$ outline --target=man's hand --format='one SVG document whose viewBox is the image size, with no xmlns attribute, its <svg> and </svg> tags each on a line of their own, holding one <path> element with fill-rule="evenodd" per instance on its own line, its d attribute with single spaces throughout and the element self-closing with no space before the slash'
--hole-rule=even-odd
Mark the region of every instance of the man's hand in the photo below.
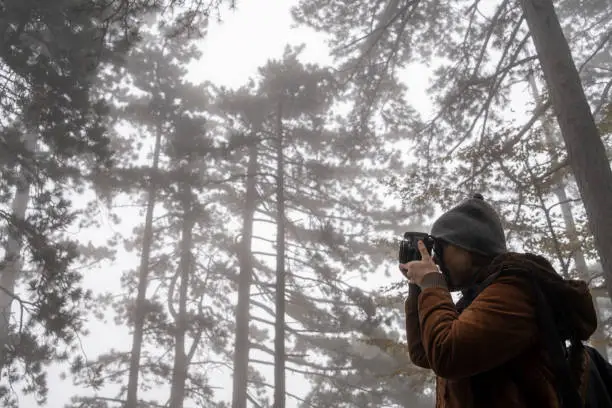
<svg viewBox="0 0 612 408">
<path fill-rule="evenodd" d="M 418 244 L 418 248 L 422 259 L 418 261 L 414 261 L 399 265 L 401 271 L 409 280 L 409 282 L 417 285 L 421 285 L 424 276 L 431 273 L 440 273 L 440 272 L 427 250 L 423 242 L 419 239 Z"/>
</svg>

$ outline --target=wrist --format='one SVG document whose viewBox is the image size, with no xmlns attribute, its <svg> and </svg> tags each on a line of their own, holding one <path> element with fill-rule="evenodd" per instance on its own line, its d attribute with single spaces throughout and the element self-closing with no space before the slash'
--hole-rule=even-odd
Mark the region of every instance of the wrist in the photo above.
<svg viewBox="0 0 612 408">
<path fill-rule="evenodd" d="M 445 278 L 441 273 L 437 272 L 432 272 L 425 275 L 419 285 L 421 290 L 429 288 L 443 288 L 448 289 L 448 285 Z"/>
<path fill-rule="evenodd" d="M 421 290 L 421 289 L 418 284 L 413 283 L 409 283 L 409 293 L 408 293 L 410 297 L 416 297 L 420 294 Z"/>
</svg>

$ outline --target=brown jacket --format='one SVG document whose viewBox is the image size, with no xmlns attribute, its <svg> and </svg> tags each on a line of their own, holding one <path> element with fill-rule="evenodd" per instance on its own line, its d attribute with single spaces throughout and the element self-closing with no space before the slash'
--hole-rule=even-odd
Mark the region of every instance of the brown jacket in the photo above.
<svg viewBox="0 0 612 408">
<path fill-rule="evenodd" d="M 534 296 L 529 282 L 519 277 L 510 275 L 500 275 L 496 280 L 483 290 L 463 312 L 459 313 L 447 288 L 441 285 L 424 288 L 418 296 L 412 295 L 406 300 L 405 307 L 409 354 L 414 364 L 420 367 L 432 369 L 437 376 L 436 408 L 523 408 L 527 407 L 555 408 L 559 406 L 548 356 L 541 344 L 541 334 L 538 329 Z M 574 306 L 574 312 L 569 317 L 581 340 L 587 340 L 596 328 L 597 321 L 591 297 L 586 284 L 580 281 L 572 281 L 572 285 L 563 296 Z M 532 273 L 551 273 L 549 262 L 533 262 L 535 256 L 515 254 L 504 254 L 478 274 L 478 280 L 482 280 L 505 265 L 511 265 L 529 269 Z M 581 364 L 581 372 L 577 373 L 583 397 L 584 391 L 587 359 L 586 355 Z"/>
</svg>

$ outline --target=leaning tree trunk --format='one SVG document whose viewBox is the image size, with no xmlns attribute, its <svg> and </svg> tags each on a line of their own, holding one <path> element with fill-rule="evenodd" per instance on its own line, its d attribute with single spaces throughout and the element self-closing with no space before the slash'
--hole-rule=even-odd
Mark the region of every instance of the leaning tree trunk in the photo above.
<svg viewBox="0 0 612 408">
<path fill-rule="evenodd" d="M 16 283 L 21 271 L 21 259 L 20 255 L 22 247 L 22 239 L 21 224 L 25 219 L 27 206 L 29 199 L 31 184 L 26 170 L 22 169 L 20 178 L 17 185 L 15 195 L 12 206 L 11 220 L 7 221 L 12 224 L 8 229 L 8 236 L 6 241 L 4 258 L 0 266 L 0 373 L 4 367 L 6 356 L 5 351 L 10 345 L 11 334 L 10 329 L 11 311 L 15 294 Z M 35 152 L 38 138 L 36 134 L 28 133 L 24 135 L 24 148 L 29 152 Z"/>
<path fill-rule="evenodd" d="M 185 389 L 188 370 L 188 358 L 185 345 L 187 329 L 189 324 L 187 308 L 189 281 L 192 274 L 192 270 L 193 264 L 192 260 L 193 230 L 195 223 L 193 212 L 193 206 L 190 188 L 185 185 L 182 199 L 183 215 L 182 238 L 181 236 L 179 271 L 180 278 L 179 293 L 179 309 L 176 316 L 175 345 L 175 350 L 171 389 L 169 408 L 183 408 L 185 396 Z"/>
<path fill-rule="evenodd" d="M 568 160 L 575 178 L 587 213 L 590 229 L 594 237 L 594 241 L 600 257 L 609 297 L 612 298 L 612 173 L 604 145 L 600 136 L 581 84 L 580 78 L 554 8 L 552 0 L 519 0 L 534 42 L 547 84 L 552 103 L 568 153 Z"/>
<path fill-rule="evenodd" d="M 150 255 L 153 237 L 153 215 L 156 202 L 157 188 L 157 183 L 161 150 L 162 130 L 158 127 L 156 135 L 153 157 L 153 161 L 150 173 L 147 207 L 145 218 L 145 225 L 143 235 L 141 256 L 139 268 L 139 273 L 137 295 L 134 313 L 134 328 L 130 360 L 129 374 L 127 391 L 126 408 L 138 408 L 138 390 L 140 363 L 146 313 L 146 294 L 148 283 L 149 267 Z"/>
<path fill-rule="evenodd" d="M 285 408 L 285 225 L 284 180 L 284 162 L 283 139 L 282 110 L 282 102 L 279 101 L 277 116 L 277 160 L 276 181 L 277 187 L 276 191 L 277 211 L 277 243 L 276 268 L 277 270 L 276 281 L 275 335 L 274 348 L 274 408 Z"/>
<path fill-rule="evenodd" d="M 570 202 L 568 198 L 563 179 L 559 179 L 555 184 L 553 191 L 560 205 L 567 235 L 571 241 L 575 243 L 575 249 L 573 252 L 573 258 L 579 279 L 589 282 L 590 276 L 584 253 L 579 243 L 579 238 Z M 607 341 L 603 324 L 601 318 L 601 312 L 597 301 L 597 297 L 593 295 L 593 301 L 598 323 L 597 328 L 592 337 L 592 341 L 593 345 L 602 355 L 607 356 Z M 559 142 L 558 137 L 555 137 L 554 132 L 546 121 L 542 120 L 543 131 L 551 159 L 551 167 L 555 168 L 560 165 L 555 149 Z M 539 91 L 533 75 L 529 75 L 529 83 L 533 98 L 538 101 Z"/>
<path fill-rule="evenodd" d="M 256 134 L 252 133 L 250 138 L 249 153 L 246 182 L 246 194 L 243 215 L 242 235 L 239 250 L 239 264 L 240 270 L 238 280 L 238 300 L 236 308 L 236 336 L 234 348 L 234 366 L 232 402 L 232 408 L 247 408 L 248 369 L 249 355 L 250 292 L 252 281 L 253 265 L 251 251 L 254 215 L 256 207 L 257 197 L 256 184 L 257 180 L 256 175 L 258 167 L 258 155 L 256 139 Z"/>
</svg>

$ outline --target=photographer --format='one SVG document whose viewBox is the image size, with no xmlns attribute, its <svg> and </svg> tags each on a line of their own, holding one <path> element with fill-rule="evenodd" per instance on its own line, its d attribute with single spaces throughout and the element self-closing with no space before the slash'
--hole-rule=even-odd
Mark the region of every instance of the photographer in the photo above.
<svg viewBox="0 0 612 408">
<path fill-rule="evenodd" d="M 597 321 L 588 287 L 584 282 L 564 280 L 556 274 L 550 263 L 540 256 L 508 252 L 501 221 L 494 209 L 478 194 L 444 213 L 433 225 L 430 235 L 435 245 L 433 258 L 422 241 L 417 242 L 421 259 L 400 265 L 400 269 L 409 282 L 409 296 L 405 304 L 407 337 L 410 357 L 415 365 L 433 370 L 437 376 L 436 408 L 505 408 L 532 407 L 542 408 L 583 406 L 585 396 L 587 356 L 581 342 L 588 339 L 596 328 Z M 550 337 L 558 329 L 564 338 L 572 341 L 566 364 L 564 355 L 551 352 Z M 546 289 L 551 310 L 559 316 L 560 327 L 542 312 L 543 304 L 533 282 Z M 462 290 L 463 297 L 455 306 L 450 290 Z M 567 365 L 567 377 L 557 374 Z"/>
</svg>

